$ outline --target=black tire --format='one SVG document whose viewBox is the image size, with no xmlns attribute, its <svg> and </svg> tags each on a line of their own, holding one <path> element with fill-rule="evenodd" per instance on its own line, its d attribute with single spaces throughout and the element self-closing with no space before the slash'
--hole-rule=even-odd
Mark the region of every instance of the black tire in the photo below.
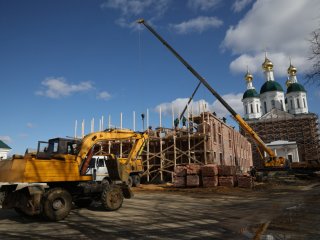
<svg viewBox="0 0 320 240">
<path fill-rule="evenodd" d="M 133 186 L 133 180 L 132 176 L 129 176 L 128 181 L 128 186 L 131 187 Z"/>
<path fill-rule="evenodd" d="M 119 209 L 120 208 L 121 208 L 124 198 L 122 191 L 122 190 L 119 186 L 115 185 L 112 184 L 112 185 L 105 187 L 102 193 L 101 198 L 101 202 L 105 209 L 109 211 L 114 211 Z"/>
<path fill-rule="evenodd" d="M 132 185 L 135 187 L 139 187 L 141 182 L 140 183 L 141 179 L 139 175 L 135 175 L 131 177 L 133 178 L 133 183 Z"/>
<path fill-rule="evenodd" d="M 7 195 L 7 192 L 3 192 L 5 191 L 1 192 L 0 193 L 0 203 L 1 207 L 3 202 L 4 202 Z"/>
<path fill-rule="evenodd" d="M 42 207 L 42 213 L 45 218 L 51 221 L 59 221 L 67 217 L 69 214 L 71 210 L 72 206 L 72 198 L 69 192 L 66 190 L 62 188 L 53 188 L 46 192 L 43 198 Z"/>
<path fill-rule="evenodd" d="M 30 218 L 33 216 L 31 215 L 30 215 L 19 208 L 17 207 L 14 208 L 14 209 L 16 212 L 17 213 L 22 217 Z"/>
<path fill-rule="evenodd" d="M 91 199 L 79 199 L 75 201 L 74 202 L 74 203 L 77 207 L 82 208 L 86 208 L 90 206 L 93 200 Z"/>
</svg>

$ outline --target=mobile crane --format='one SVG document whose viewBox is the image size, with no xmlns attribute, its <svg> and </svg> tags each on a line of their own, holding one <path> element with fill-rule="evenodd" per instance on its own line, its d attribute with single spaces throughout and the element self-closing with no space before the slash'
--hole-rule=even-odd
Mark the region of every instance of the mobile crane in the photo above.
<svg viewBox="0 0 320 240">
<path fill-rule="evenodd" d="M 260 154 L 264 159 L 264 167 L 283 167 L 286 161 L 284 156 L 277 156 L 273 150 L 268 147 L 258 135 L 246 122 L 238 113 L 236 113 L 234 109 L 220 96 L 202 76 L 183 58 L 179 54 L 143 19 L 140 19 L 136 22 L 143 25 L 168 49 L 196 78 L 219 100 L 219 101 L 231 114 L 233 118 L 237 121 L 241 128 L 243 129 L 252 137 L 255 142 L 263 151 L 267 153 L 268 158 L 264 158 L 262 154 Z"/>
<path fill-rule="evenodd" d="M 111 211 L 119 209 L 122 205 L 124 198 L 131 198 L 133 195 L 128 184 L 128 180 L 131 168 L 129 163 L 139 156 L 148 137 L 147 133 L 140 133 L 127 130 L 106 130 L 108 131 L 95 132 L 87 135 L 81 140 L 58 138 L 51 139 L 47 142 L 39 141 L 37 153 L 27 153 L 23 156 L 19 155 L 14 155 L 12 160 L 0 161 L 0 181 L 3 184 L 0 189 L 2 197 L 0 203 L 3 209 L 15 209 L 19 214 L 30 216 L 42 215 L 47 219 L 53 221 L 58 221 L 63 219 L 68 216 L 72 206 L 72 202 L 79 207 L 84 207 L 89 205 L 94 200 L 100 200 L 105 209 Z M 113 153 L 106 156 L 105 160 L 105 164 L 108 170 L 108 175 L 100 181 L 96 181 L 95 174 L 89 173 L 88 168 L 92 157 L 96 152 L 96 147 L 103 142 L 114 141 L 121 141 L 126 140 L 132 142 L 132 147 L 127 158 L 118 159 Z"/>
</svg>

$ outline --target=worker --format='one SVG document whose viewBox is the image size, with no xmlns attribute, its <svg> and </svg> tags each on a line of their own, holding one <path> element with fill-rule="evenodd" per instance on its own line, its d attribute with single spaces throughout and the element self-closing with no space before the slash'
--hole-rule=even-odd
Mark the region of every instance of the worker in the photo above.
<svg viewBox="0 0 320 240">
<path fill-rule="evenodd" d="M 177 117 L 174 121 L 175 130 L 176 129 L 177 129 L 179 125 L 179 119 Z"/>
<path fill-rule="evenodd" d="M 183 115 L 182 122 L 183 126 L 186 126 L 186 122 L 187 120 Z"/>
<path fill-rule="evenodd" d="M 256 177 L 256 168 L 253 166 L 251 166 L 250 169 L 250 176 L 252 177 Z"/>
</svg>

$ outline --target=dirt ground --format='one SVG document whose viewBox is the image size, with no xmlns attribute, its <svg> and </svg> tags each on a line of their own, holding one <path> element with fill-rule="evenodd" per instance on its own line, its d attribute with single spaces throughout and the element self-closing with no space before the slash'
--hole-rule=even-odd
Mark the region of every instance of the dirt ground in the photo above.
<svg viewBox="0 0 320 240">
<path fill-rule="evenodd" d="M 125 199 L 123 206 L 120 210 L 113 212 L 107 212 L 103 210 L 99 203 L 95 203 L 87 209 L 74 208 L 69 216 L 61 222 L 47 222 L 40 219 L 30 219 L 22 217 L 12 210 L 0 210 L 0 239 L 271 239 L 320 239 L 320 210 L 319 206 L 320 198 L 320 181 L 301 181 L 294 184 L 260 184 L 254 189 L 226 188 L 220 187 L 209 189 L 198 188 L 188 189 L 175 189 L 167 185 L 158 186 L 154 185 L 145 185 L 134 189 L 135 195 L 134 199 Z"/>
</svg>

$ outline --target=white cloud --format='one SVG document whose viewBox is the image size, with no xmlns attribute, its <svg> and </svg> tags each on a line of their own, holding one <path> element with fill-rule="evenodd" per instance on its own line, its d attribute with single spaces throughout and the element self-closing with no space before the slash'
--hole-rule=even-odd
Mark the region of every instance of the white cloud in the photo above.
<svg viewBox="0 0 320 240">
<path fill-rule="evenodd" d="M 219 117 L 225 117 L 231 114 L 220 104 L 218 100 L 216 100 L 211 104 L 206 101 L 202 99 L 197 101 L 192 101 L 189 107 L 189 112 L 197 115 L 201 112 L 205 110 L 212 112 L 216 112 Z M 162 114 L 169 116 L 172 116 L 172 108 L 175 117 L 179 116 L 188 102 L 188 98 L 178 98 L 171 102 L 162 103 L 155 107 L 155 111 L 158 112 L 161 110 Z M 242 93 L 235 94 L 231 93 L 222 96 L 227 103 L 239 114 L 243 114 L 243 106 L 241 101 L 242 97 Z"/>
<path fill-rule="evenodd" d="M 97 99 L 105 100 L 109 100 L 111 97 L 111 96 L 107 91 L 103 91 L 99 93 L 98 92 Z"/>
<path fill-rule="evenodd" d="M 250 73 L 257 74 L 262 74 L 262 64 L 265 57 L 265 53 L 260 52 L 255 54 L 243 54 L 238 57 L 230 63 L 230 70 L 235 73 L 241 73 L 245 74 L 248 65 Z M 290 60 L 288 55 L 282 52 L 277 53 L 268 53 L 268 58 L 272 60 L 274 67 L 275 78 L 280 77 L 286 76 L 289 65 Z M 294 65 L 297 67 L 299 72 L 306 72 L 310 67 L 308 63 L 304 57 L 296 55 L 297 56 L 290 56 Z"/>
<path fill-rule="evenodd" d="M 34 124 L 33 124 L 29 122 L 26 124 L 27 128 L 34 128 Z"/>
<path fill-rule="evenodd" d="M 141 17 L 142 13 L 145 17 L 148 17 L 148 21 L 151 22 L 156 19 L 162 16 L 167 10 L 171 0 L 108 0 L 101 5 L 101 9 L 114 9 L 120 11 L 120 17 L 116 20 L 116 24 L 122 27 L 132 28 L 136 29 L 139 25 L 136 23 L 137 17 Z"/>
<path fill-rule="evenodd" d="M 189 20 L 178 24 L 172 24 L 171 26 L 176 32 L 180 34 L 184 34 L 192 32 L 196 32 L 200 33 L 211 28 L 216 28 L 220 27 L 223 23 L 224 22 L 215 17 L 209 17 L 201 16 L 194 19 Z"/>
<path fill-rule="evenodd" d="M 235 111 L 237 113 L 241 115 L 243 115 L 243 105 L 241 101 L 242 97 L 243 97 L 243 93 L 239 93 L 235 94 L 234 93 L 230 93 L 230 94 L 223 95 L 222 97 Z M 217 100 L 215 100 L 213 104 L 210 107 L 211 111 L 215 111 L 216 112 L 218 116 L 225 117 L 229 115 L 231 115 L 225 107 Z"/>
<path fill-rule="evenodd" d="M 187 2 L 188 7 L 193 9 L 196 10 L 200 9 L 201 10 L 208 10 L 213 8 L 221 1 L 219 0 L 188 0 L 188 4 Z"/>
<path fill-rule="evenodd" d="M 276 0 L 271 0 L 267 1 L 261 0 L 257 0 L 254 4 L 252 8 L 236 26 L 231 26 L 228 30 L 222 44 L 222 48 L 231 50 L 233 54 L 240 55 L 230 65 L 230 69 L 235 72 L 239 71 L 239 67 L 234 66 L 237 64 L 247 65 L 246 61 L 254 65 L 249 65 L 249 69 L 260 69 L 261 65 L 265 57 L 260 57 L 267 47 L 268 55 L 275 65 L 275 69 L 284 69 L 288 67 L 289 63 L 289 56 L 292 56 L 292 63 L 302 72 L 308 68 L 307 56 L 308 58 L 309 44 L 308 39 L 312 31 L 318 28 L 320 16 L 320 1 L 316 0 L 297 1 L 285 0 L 280 1 Z M 279 75 L 286 75 L 286 71 L 280 70 Z M 279 57 L 277 59 L 272 57 Z"/>
<path fill-rule="evenodd" d="M 90 90 L 93 88 L 91 83 L 89 82 L 81 82 L 78 84 L 71 84 L 66 81 L 63 77 L 57 77 L 59 78 L 50 77 L 52 78 L 47 78 L 41 83 L 43 87 L 44 88 L 36 92 L 37 95 L 43 96 L 51 98 L 55 98 L 55 99 L 71 95 L 72 94 L 78 92 L 82 92 Z"/>
<path fill-rule="evenodd" d="M 8 143 L 12 142 L 12 138 L 9 136 L 0 136 L 0 140 L 1 140 L 6 143 Z"/>
<path fill-rule="evenodd" d="M 235 12 L 239 12 L 243 10 L 246 6 L 252 2 L 252 0 L 237 0 L 233 3 L 232 8 L 232 10 Z"/>
</svg>

